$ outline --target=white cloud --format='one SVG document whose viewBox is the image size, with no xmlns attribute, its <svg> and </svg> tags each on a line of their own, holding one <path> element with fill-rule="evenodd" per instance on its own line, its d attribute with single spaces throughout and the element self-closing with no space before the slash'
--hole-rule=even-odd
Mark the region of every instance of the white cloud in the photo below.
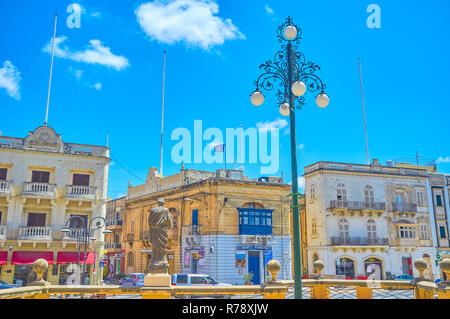
<svg viewBox="0 0 450 319">
<path fill-rule="evenodd" d="M 441 157 L 438 158 L 436 162 L 439 163 L 450 163 L 450 156 L 446 156 L 445 158 Z"/>
<path fill-rule="evenodd" d="M 288 123 L 285 119 L 277 118 L 276 120 L 272 121 L 260 122 L 256 123 L 256 127 L 261 131 L 266 131 L 276 129 L 281 129 L 285 128 L 288 124 Z"/>
<path fill-rule="evenodd" d="M 99 82 L 98 82 L 93 85 L 91 86 L 97 90 L 101 90 L 102 86 L 103 85 Z"/>
<path fill-rule="evenodd" d="M 17 100 L 21 98 L 19 90 L 20 89 L 19 85 L 20 79 L 21 81 L 20 73 L 16 67 L 8 60 L 4 62 L 2 69 L 0 67 L 0 88 L 5 88 L 9 96 Z"/>
<path fill-rule="evenodd" d="M 55 56 L 80 62 L 91 64 L 97 64 L 113 68 L 117 70 L 123 69 L 129 66 L 128 59 L 122 56 L 113 55 L 109 47 L 105 47 L 100 40 L 90 40 L 88 46 L 85 50 L 73 51 L 66 46 L 62 47 L 60 46 L 67 40 L 66 36 L 55 37 Z M 51 53 L 52 47 L 52 41 L 50 40 L 44 48 L 43 52 Z"/>
<path fill-rule="evenodd" d="M 274 10 L 269 7 L 267 3 L 265 6 L 266 13 L 270 14 L 274 14 Z"/>
<path fill-rule="evenodd" d="M 301 177 L 298 177 L 298 186 L 299 190 L 300 190 L 304 191 L 305 185 L 305 180 L 303 176 L 299 176 Z"/>
<path fill-rule="evenodd" d="M 143 30 L 151 39 L 170 44 L 177 42 L 184 42 L 190 46 L 199 47 L 206 50 L 216 45 L 221 45 L 226 40 L 245 37 L 232 22 L 230 19 L 224 19 L 215 15 L 219 12 L 218 6 L 215 2 L 208 0 L 176 0 L 169 2 L 158 1 L 143 3 L 137 8 L 135 12 L 138 22 Z"/>
<path fill-rule="evenodd" d="M 71 66 L 69 66 L 69 69 L 68 67 L 70 73 L 73 74 L 79 81 L 82 77 L 84 72 L 83 70 L 75 69 Z"/>
</svg>

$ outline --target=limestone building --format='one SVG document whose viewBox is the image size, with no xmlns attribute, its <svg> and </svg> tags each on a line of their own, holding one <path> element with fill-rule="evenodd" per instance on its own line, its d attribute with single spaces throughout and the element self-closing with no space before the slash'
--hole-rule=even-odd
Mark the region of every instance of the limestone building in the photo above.
<svg viewBox="0 0 450 319">
<path fill-rule="evenodd" d="M 250 181 L 240 170 L 221 170 L 210 172 L 182 168 L 179 173 L 160 179 L 156 168 L 151 168 L 145 184 L 134 187 L 129 187 L 126 202 L 123 230 L 126 234 L 125 251 L 125 272 L 147 272 L 147 266 L 151 259 L 152 248 L 148 240 L 148 227 L 147 220 L 150 209 L 156 206 L 158 198 L 164 198 L 172 217 L 173 227 L 169 236 L 169 273 L 199 273 L 208 274 L 218 281 L 233 284 L 244 284 L 245 273 L 253 273 L 253 283 L 258 284 L 265 280 L 267 262 L 272 258 L 280 261 L 282 268 L 278 276 L 281 279 L 292 279 L 290 220 L 290 203 L 289 199 L 290 185 L 283 183 L 280 177 L 266 177 Z"/>
<path fill-rule="evenodd" d="M 308 268 L 313 269 L 312 264 L 317 258 L 325 262 L 324 274 L 332 276 L 357 278 L 366 277 L 376 269 L 376 279 L 390 279 L 392 275 L 409 274 L 414 276 L 418 275 L 412 263 L 419 257 L 427 260 L 428 266 L 425 272 L 430 277 L 439 278 L 439 270 L 435 263 L 436 248 L 435 241 L 435 231 L 432 200 L 434 196 L 429 187 L 429 174 L 426 169 L 382 166 L 375 159 L 371 165 L 327 162 L 318 162 L 305 168 L 305 182 Z M 438 221 L 444 224 L 443 218 Z"/>
<path fill-rule="evenodd" d="M 107 147 L 69 143 L 64 141 L 50 126 L 40 126 L 23 138 L 0 136 L 0 279 L 8 283 L 25 285 L 32 280 L 31 264 L 38 258 L 45 258 L 50 266 L 45 278 L 53 284 L 66 284 L 69 278 L 73 277 L 80 250 L 82 263 L 84 256 L 84 249 L 78 245 L 80 231 L 62 232 L 63 227 L 76 227 L 74 218 L 69 226 L 66 222 L 70 217 L 75 215 L 87 221 L 97 216 L 105 216 L 106 198 L 108 177 L 109 151 Z M 99 230 L 93 234 L 94 239 L 87 248 L 86 268 L 86 277 L 90 278 L 90 283 L 98 283 L 98 261 L 102 251 L 103 233 Z"/>
</svg>

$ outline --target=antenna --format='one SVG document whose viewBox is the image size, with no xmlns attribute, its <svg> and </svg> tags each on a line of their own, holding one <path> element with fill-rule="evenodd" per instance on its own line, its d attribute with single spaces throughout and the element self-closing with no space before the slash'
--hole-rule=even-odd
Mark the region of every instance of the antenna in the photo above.
<svg viewBox="0 0 450 319">
<path fill-rule="evenodd" d="M 369 151 L 368 148 L 368 140 L 367 133 L 366 122 L 365 109 L 363 91 L 362 76 L 361 67 L 360 58 L 358 58 L 359 69 L 360 77 L 361 93 L 362 97 L 363 115 L 364 123 L 365 139 L 366 153 L 366 157 L 367 165 L 370 165 Z"/>
<path fill-rule="evenodd" d="M 164 97 L 165 77 L 165 65 L 166 55 L 166 51 L 164 51 L 163 74 L 162 96 L 162 104 L 161 123 L 161 144 L 160 171 L 160 176 L 162 179 L 163 175 L 163 128 L 164 108 Z"/>
<path fill-rule="evenodd" d="M 54 32 L 53 34 L 52 45 L 51 62 L 50 71 L 48 88 L 48 92 L 46 108 L 46 112 L 45 121 L 44 125 L 47 126 L 48 116 L 49 105 L 50 93 L 51 86 L 52 72 L 53 65 L 54 51 L 55 38 L 56 34 L 57 18 L 57 14 L 55 14 Z"/>
<path fill-rule="evenodd" d="M 107 132 L 106 145 L 106 147 L 109 147 L 109 132 Z"/>
</svg>

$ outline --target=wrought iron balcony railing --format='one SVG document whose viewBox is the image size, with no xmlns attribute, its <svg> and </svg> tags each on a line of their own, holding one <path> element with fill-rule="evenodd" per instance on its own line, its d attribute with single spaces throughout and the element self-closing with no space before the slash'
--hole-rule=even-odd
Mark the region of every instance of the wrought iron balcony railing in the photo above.
<svg viewBox="0 0 450 319">
<path fill-rule="evenodd" d="M 69 232 L 65 233 L 63 237 L 63 240 L 74 241 L 80 240 L 81 241 L 86 237 L 86 233 L 85 229 L 81 228 L 69 228 Z"/>
<path fill-rule="evenodd" d="M 394 203 L 392 205 L 392 212 L 417 212 L 417 204 L 411 203 L 404 203 L 400 204 Z"/>
<path fill-rule="evenodd" d="M 333 236 L 335 237 L 331 237 L 331 246 L 341 246 L 345 245 L 356 246 L 368 246 L 381 245 L 385 246 L 389 245 L 389 239 L 387 238 L 382 238 L 374 237 L 376 238 L 366 237 L 345 237 Z"/>
<path fill-rule="evenodd" d="M 184 225 L 186 226 L 182 226 L 182 236 L 191 236 L 200 235 L 202 234 L 204 229 L 203 225 Z"/>
<path fill-rule="evenodd" d="M 359 210 L 366 209 L 381 210 L 385 210 L 386 206 L 384 202 L 373 202 L 353 201 L 349 201 L 331 200 L 330 203 L 329 208 L 331 209 L 338 208 L 342 208 Z"/>
<path fill-rule="evenodd" d="M 105 243 L 105 249 L 121 249 L 121 243 L 107 243 L 109 242 Z"/>
<path fill-rule="evenodd" d="M 123 224 L 123 220 L 119 219 L 116 219 L 112 220 L 107 220 L 106 222 L 106 226 L 122 226 Z"/>
</svg>

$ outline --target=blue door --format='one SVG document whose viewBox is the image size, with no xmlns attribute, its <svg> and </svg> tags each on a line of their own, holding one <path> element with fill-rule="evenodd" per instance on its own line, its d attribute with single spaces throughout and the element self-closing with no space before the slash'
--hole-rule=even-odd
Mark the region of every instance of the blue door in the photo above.
<svg viewBox="0 0 450 319">
<path fill-rule="evenodd" d="M 198 224 L 198 209 L 194 209 L 193 211 L 192 209 L 192 224 L 193 226 L 197 226 Z"/>
<path fill-rule="evenodd" d="M 253 273 L 252 283 L 256 285 L 260 285 L 260 265 L 259 252 L 257 251 L 249 251 L 248 254 L 249 255 L 248 260 L 248 271 L 249 273 Z"/>
</svg>

